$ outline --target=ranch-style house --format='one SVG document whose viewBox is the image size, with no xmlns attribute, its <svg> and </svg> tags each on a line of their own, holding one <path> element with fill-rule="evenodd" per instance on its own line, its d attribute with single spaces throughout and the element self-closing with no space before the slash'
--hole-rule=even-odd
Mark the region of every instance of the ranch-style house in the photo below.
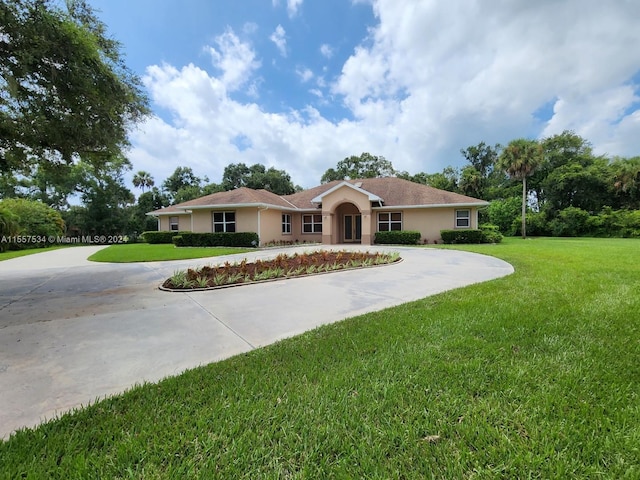
<svg viewBox="0 0 640 480">
<path fill-rule="evenodd" d="M 265 190 L 256 190 L 244 187 L 229 191 L 215 193 L 148 213 L 157 218 L 160 231 L 221 232 L 257 232 L 261 245 L 273 242 L 320 242 L 324 244 L 358 243 L 371 245 L 376 231 L 413 230 L 421 233 L 423 243 L 441 242 L 440 231 L 447 229 L 478 229 L 478 209 L 489 204 L 485 201 L 393 177 L 333 181 L 292 195 L 278 195 Z"/>
</svg>

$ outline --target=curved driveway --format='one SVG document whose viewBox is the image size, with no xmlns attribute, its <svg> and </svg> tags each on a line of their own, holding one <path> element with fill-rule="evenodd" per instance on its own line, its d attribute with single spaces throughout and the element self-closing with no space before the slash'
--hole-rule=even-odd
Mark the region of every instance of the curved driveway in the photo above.
<svg viewBox="0 0 640 480">
<path fill-rule="evenodd" d="M 447 290 L 508 275 L 513 272 L 512 266 L 496 258 L 458 251 L 416 248 L 359 247 L 368 250 L 398 250 L 405 261 L 394 265 L 203 292 L 173 293 L 158 291 L 157 286 L 177 269 L 244 258 L 252 259 L 276 255 L 280 250 L 266 250 L 248 254 L 197 260 L 127 264 L 103 264 L 90 262 L 85 259 L 101 247 L 75 247 L 51 251 L 0 262 L 0 438 L 6 438 L 13 430 L 26 426 L 30 427 L 71 409 L 146 381 L 156 381 L 189 368 L 219 360 L 304 332 L 320 325 L 422 298 Z M 302 246 L 285 252 L 303 251 Z"/>
</svg>

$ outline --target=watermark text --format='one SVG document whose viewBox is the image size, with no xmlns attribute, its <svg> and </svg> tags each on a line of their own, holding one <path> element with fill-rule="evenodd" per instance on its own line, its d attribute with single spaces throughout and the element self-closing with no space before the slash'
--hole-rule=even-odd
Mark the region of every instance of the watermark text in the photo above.
<svg viewBox="0 0 640 480">
<path fill-rule="evenodd" d="M 0 243 L 7 244 L 39 245 L 68 244 L 91 244 L 106 245 L 127 243 L 129 237 L 122 235 L 83 235 L 79 236 L 33 235 L 13 235 L 11 236 L 4 236 L 0 237 Z"/>
</svg>

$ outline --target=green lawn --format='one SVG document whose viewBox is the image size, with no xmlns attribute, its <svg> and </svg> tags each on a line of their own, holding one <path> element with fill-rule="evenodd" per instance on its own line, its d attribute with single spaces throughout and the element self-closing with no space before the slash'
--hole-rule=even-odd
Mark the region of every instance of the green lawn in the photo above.
<svg viewBox="0 0 640 480">
<path fill-rule="evenodd" d="M 497 256 L 515 265 L 516 274 L 324 327 L 262 349 L 190 371 L 156 384 L 145 385 L 31 430 L 22 430 L 0 445 L 0 478 L 412 478 L 640 478 L 640 241 L 615 239 L 507 239 L 504 244 L 472 246 L 463 249 Z"/>
<path fill-rule="evenodd" d="M 52 246 L 44 248 L 35 248 L 29 249 L 0 252 L 0 261 L 16 258 L 20 257 L 44 252 L 61 248 L 68 248 L 68 245 L 61 245 L 59 246 Z"/>
<path fill-rule="evenodd" d="M 208 247 L 196 248 L 178 248 L 171 244 L 155 244 L 138 243 L 134 244 L 124 244 L 112 245 L 95 253 L 89 257 L 90 261 L 121 263 L 175 260 L 189 259 L 211 257 L 253 251 L 256 249 L 238 248 Z"/>
</svg>

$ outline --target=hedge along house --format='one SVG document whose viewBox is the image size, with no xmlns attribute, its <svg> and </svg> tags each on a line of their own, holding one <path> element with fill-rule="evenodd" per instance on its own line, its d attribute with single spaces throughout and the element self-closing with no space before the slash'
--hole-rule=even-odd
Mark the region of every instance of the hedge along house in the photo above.
<svg viewBox="0 0 640 480">
<path fill-rule="evenodd" d="M 325 244 L 358 243 L 372 245 L 376 231 L 408 230 L 419 231 L 423 242 L 441 241 L 440 230 L 478 228 L 478 208 L 488 205 L 485 201 L 393 177 L 335 181 L 290 195 L 280 196 L 265 190 L 255 190 L 244 187 L 235 190 L 215 193 L 148 213 L 158 218 L 158 228 L 162 231 L 223 232 L 257 232 L 262 244 L 273 242 L 321 242 Z"/>
</svg>

